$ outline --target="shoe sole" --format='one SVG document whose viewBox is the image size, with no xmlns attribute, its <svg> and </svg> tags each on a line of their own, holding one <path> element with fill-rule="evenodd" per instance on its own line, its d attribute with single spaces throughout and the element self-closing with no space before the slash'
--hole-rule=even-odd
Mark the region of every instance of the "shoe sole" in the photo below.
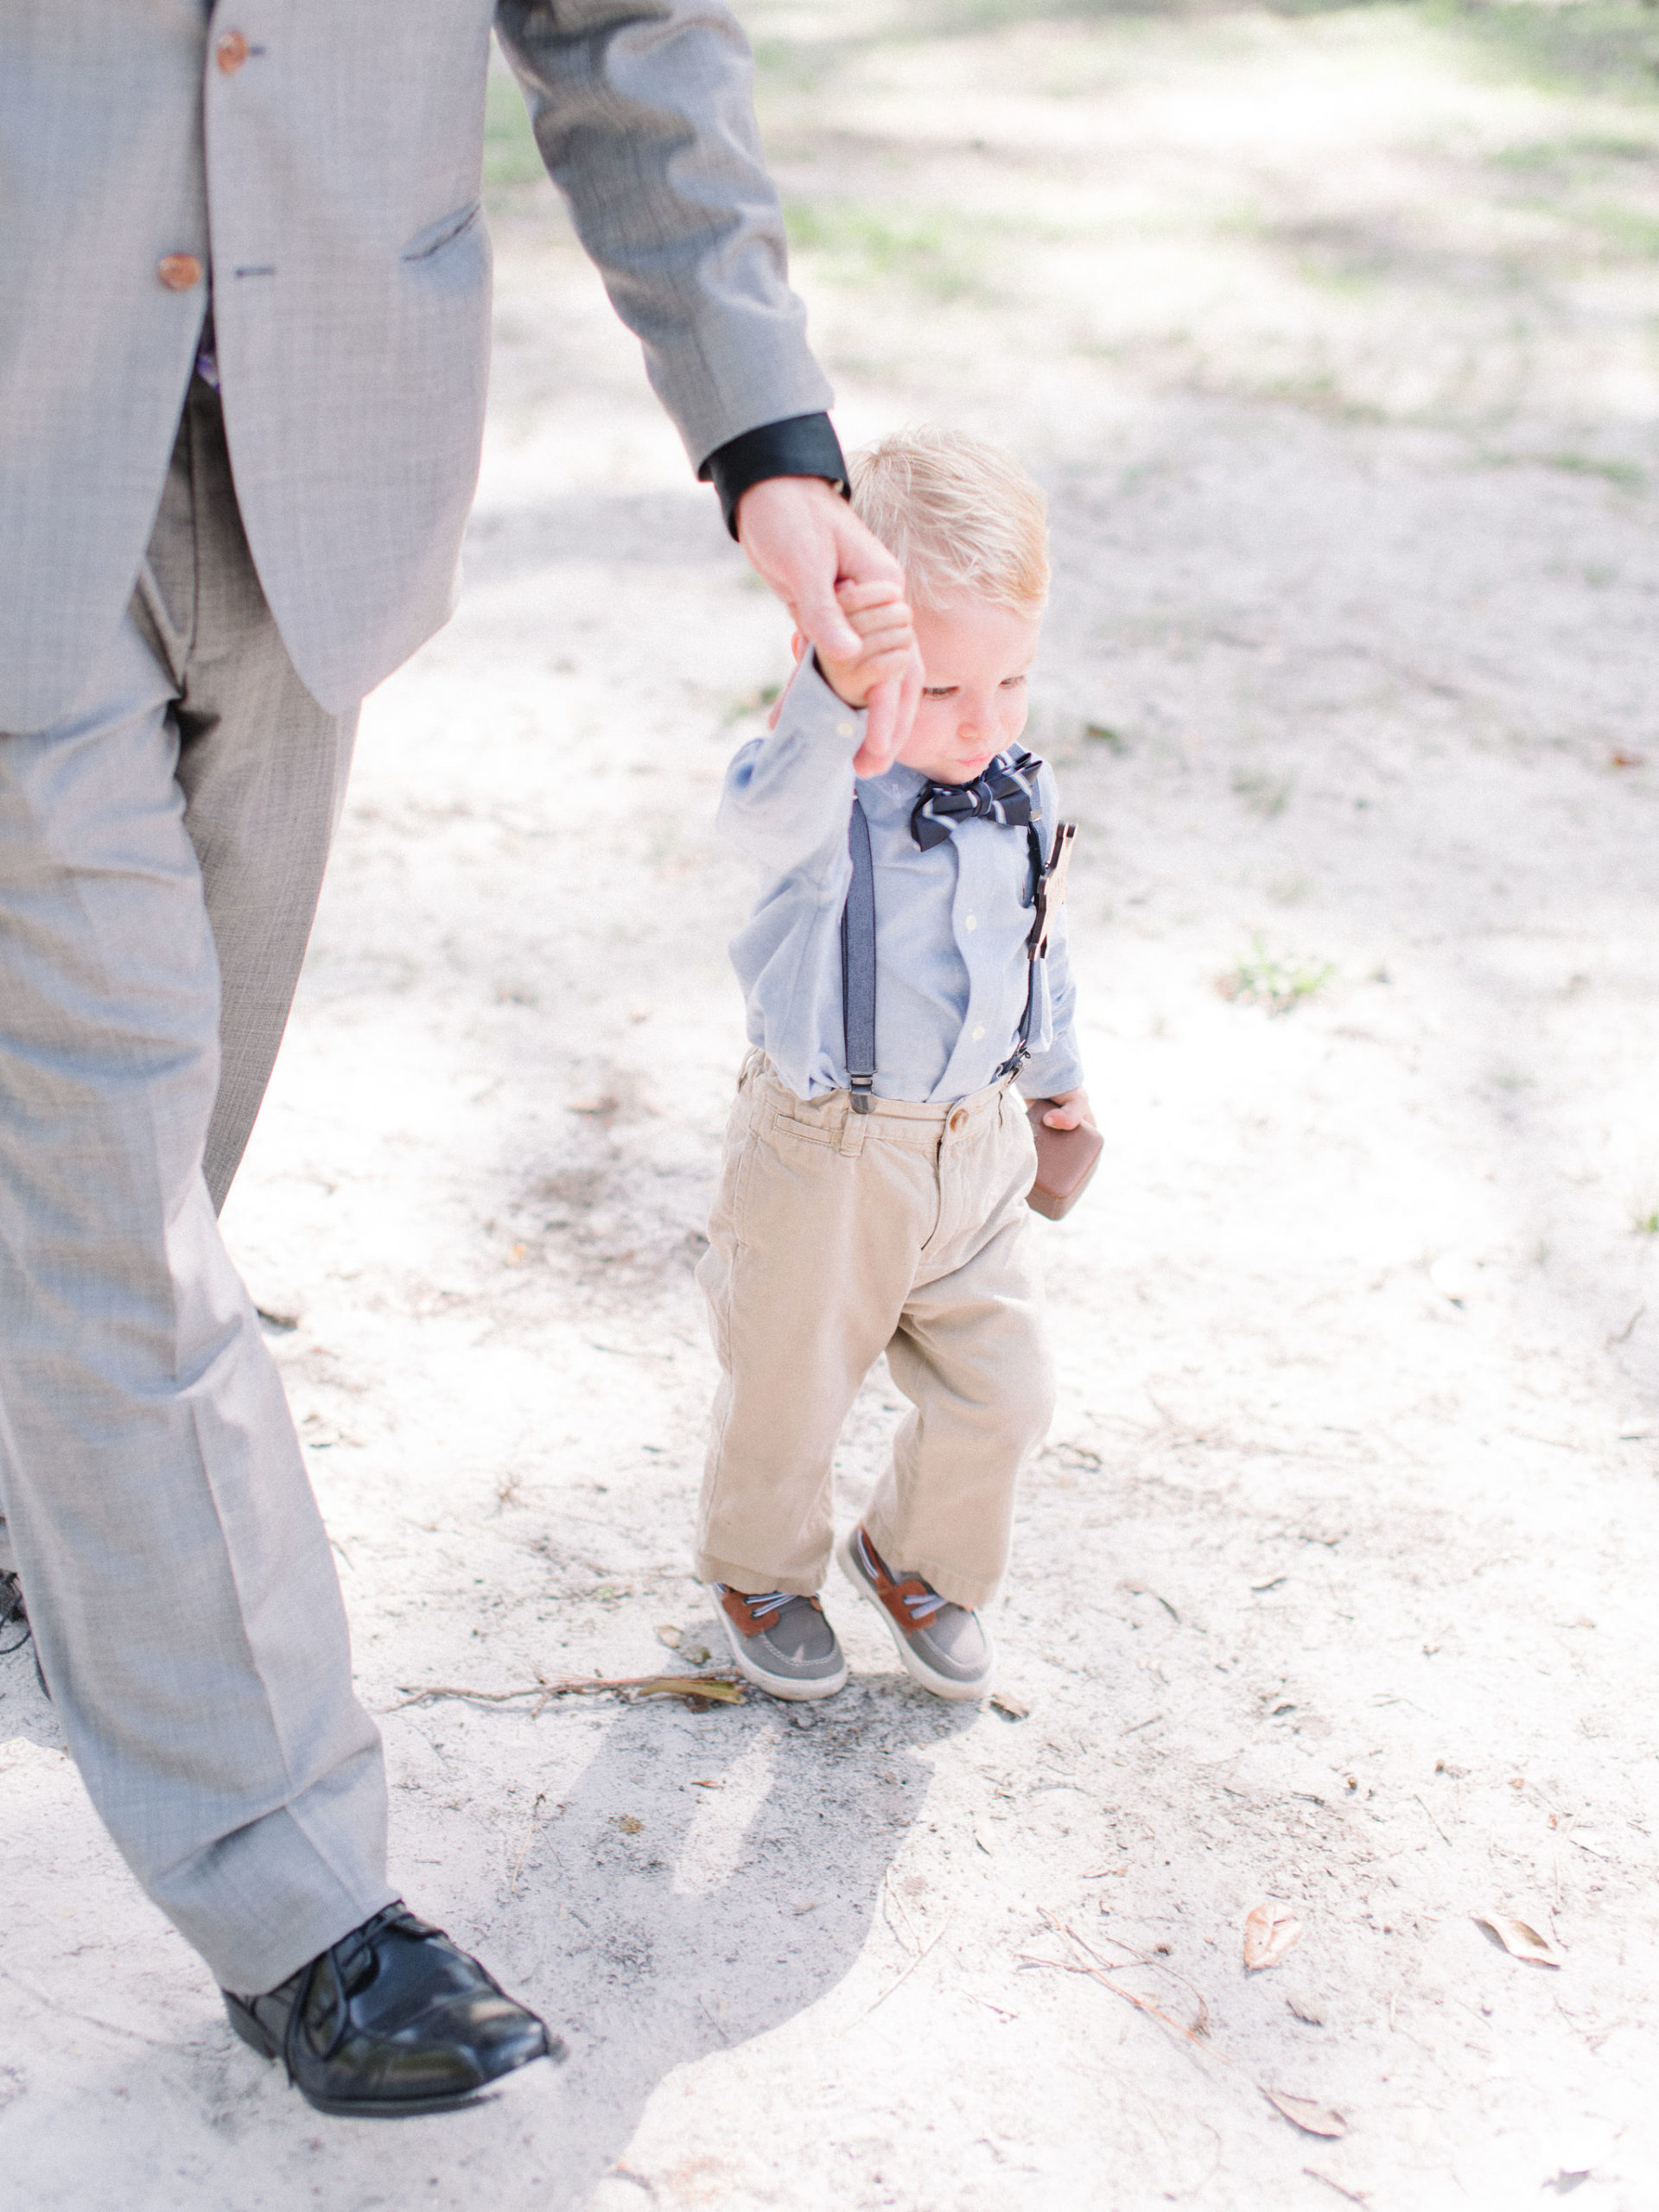
<svg viewBox="0 0 1659 2212">
<path fill-rule="evenodd" d="M 768 1694 L 785 1701 L 815 1701 L 832 1696 L 846 1686 L 849 1672 L 843 1655 L 837 1674 L 817 1681 L 800 1681 L 772 1675 L 748 1657 L 742 1647 L 742 1641 L 729 1623 L 719 1596 L 709 1589 L 734 1664 L 746 1681 Z"/>
<path fill-rule="evenodd" d="M 995 1675 L 996 1656 L 994 1642 L 987 1630 L 988 1663 L 982 1676 L 967 1684 L 939 1674 L 920 1657 L 858 1565 L 854 1552 L 855 1529 L 837 1545 L 836 1556 L 842 1570 L 858 1594 L 875 1610 L 892 1637 L 902 1665 L 912 1678 L 934 1695 L 949 1701 L 977 1701 L 988 1694 Z"/>
<path fill-rule="evenodd" d="M 289 2082 L 315 2110 L 334 2117 L 395 2120 L 440 2114 L 461 2109 L 475 2103 L 536 2062 L 529 2057 L 472 2088 L 451 2095 L 420 2100 L 346 2100 L 325 2098 L 311 2092 L 289 2076 Z M 283 2054 L 259 2022 L 231 1993 L 222 1992 L 229 2023 L 240 2039 L 258 2055 L 270 2062 L 281 2061 Z M 547 2058 L 556 2064 L 563 2062 L 569 2051 L 561 2039 L 548 2031 L 549 2049 L 535 2056 Z"/>
</svg>

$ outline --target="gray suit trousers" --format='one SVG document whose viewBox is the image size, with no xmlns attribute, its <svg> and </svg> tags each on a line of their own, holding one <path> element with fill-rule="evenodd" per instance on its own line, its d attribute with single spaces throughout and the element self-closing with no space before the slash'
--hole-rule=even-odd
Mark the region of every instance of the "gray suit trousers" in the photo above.
<svg viewBox="0 0 1659 2212">
<path fill-rule="evenodd" d="M 349 763 L 355 717 L 326 715 L 298 682 L 266 605 L 241 531 L 216 396 L 194 381 L 143 571 L 127 617 L 73 709 L 48 729 L 0 734 L 0 1497 L 46 1681 L 92 1802 L 144 1889 L 231 1989 L 264 1991 L 385 1904 L 385 1791 L 379 1738 L 352 1691 L 347 1629 L 331 1555 L 276 1372 L 214 1218 L 247 1140 L 288 1015 Z"/>
</svg>

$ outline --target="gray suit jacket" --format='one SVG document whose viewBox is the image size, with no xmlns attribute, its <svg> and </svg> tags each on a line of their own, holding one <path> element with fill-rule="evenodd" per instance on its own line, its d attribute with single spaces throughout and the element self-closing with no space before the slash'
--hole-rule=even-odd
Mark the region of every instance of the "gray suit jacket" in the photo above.
<svg viewBox="0 0 1659 2212">
<path fill-rule="evenodd" d="M 445 620 L 478 464 L 488 357 L 491 256 L 479 202 L 491 21 L 524 85 L 543 154 L 695 463 L 741 431 L 829 404 L 785 275 L 783 227 L 753 122 L 746 41 L 721 0 L 226 0 L 208 20 L 205 0 L 0 0 L 0 730 L 40 728 L 70 709 L 124 613 L 155 513 L 212 283 L 225 412 L 238 501 L 261 580 L 299 675 L 325 708 L 345 710 Z M 157 269 L 181 255 L 200 263 L 203 281 L 171 290 Z"/>
</svg>

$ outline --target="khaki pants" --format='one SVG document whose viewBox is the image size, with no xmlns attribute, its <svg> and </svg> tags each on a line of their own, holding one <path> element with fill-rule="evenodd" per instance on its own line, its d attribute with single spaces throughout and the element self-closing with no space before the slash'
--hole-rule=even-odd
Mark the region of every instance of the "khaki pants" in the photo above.
<svg viewBox="0 0 1659 2212">
<path fill-rule="evenodd" d="M 951 1602 L 975 1608 L 992 1599 L 1006 1567 L 1016 1478 L 1052 1419 L 1052 1388 L 1026 1198 L 1034 1174 L 1034 1147 L 1023 1102 L 1009 1085 L 995 1085 L 951 1107 L 878 1100 L 870 1116 L 853 1114 L 845 1091 L 810 1103 L 796 1098 L 755 1052 L 746 1065 L 728 1128 L 722 1176 L 698 1279 L 708 1298 L 721 1370 L 698 1518 L 696 1573 L 743 1590 L 815 1594 L 823 1583 L 832 1545 L 831 1468 L 837 1437 L 865 1375 L 884 1351 L 893 1382 L 912 1403 L 863 1524 L 893 1569 L 919 1574 Z"/>
</svg>

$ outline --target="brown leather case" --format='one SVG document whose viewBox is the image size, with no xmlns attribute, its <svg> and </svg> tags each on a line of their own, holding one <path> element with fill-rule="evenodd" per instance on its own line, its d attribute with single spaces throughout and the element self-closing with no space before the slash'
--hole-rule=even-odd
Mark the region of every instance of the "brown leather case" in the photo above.
<svg viewBox="0 0 1659 2212">
<path fill-rule="evenodd" d="M 1041 1116 L 1055 1102 L 1039 1098 L 1027 1103 L 1038 1154 L 1037 1174 L 1027 1200 L 1032 1208 L 1050 1219 L 1062 1218 L 1077 1201 L 1096 1170 L 1104 1143 L 1098 1128 L 1087 1122 L 1072 1130 L 1061 1130 L 1046 1126 Z"/>
</svg>

